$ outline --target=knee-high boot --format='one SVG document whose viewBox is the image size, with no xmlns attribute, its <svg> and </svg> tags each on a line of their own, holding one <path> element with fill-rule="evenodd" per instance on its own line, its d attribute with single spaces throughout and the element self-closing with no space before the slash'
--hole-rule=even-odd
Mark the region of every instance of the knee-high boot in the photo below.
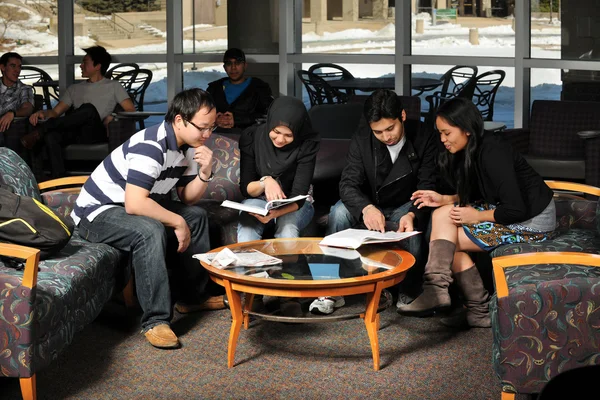
<svg viewBox="0 0 600 400">
<path fill-rule="evenodd" d="M 477 269 L 474 264 L 473 267 L 455 274 L 454 277 L 462 293 L 466 313 L 462 313 L 451 317 L 441 319 L 442 324 L 455 328 L 464 327 L 466 323 L 470 327 L 488 328 L 492 326 L 489 314 L 489 307 L 490 297 L 488 292 L 485 288 L 482 279 Z"/>
<path fill-rule="evenodd" d="M 437 310 L 449 307 L 452 303 L 448 292 L 448 288 L 452 280 L 451 268 L 456 247 L 454 243 L 443 239 L 438 239 L 430 242 L 429 254 L 423 277 L 424 281 L 422 294 L 409 304 L 398 307 L 397 311 L 402 314 L 407 314 L 419 316 L 424 316 L 431 315 Z"/>
</svg>

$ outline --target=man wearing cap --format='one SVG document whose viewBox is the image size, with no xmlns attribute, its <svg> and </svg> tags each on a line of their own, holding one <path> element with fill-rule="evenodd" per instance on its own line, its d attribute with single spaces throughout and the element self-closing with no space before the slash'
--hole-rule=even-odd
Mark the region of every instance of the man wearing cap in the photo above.
<svg viewBox="0 0 600 400">
<path fill-rule="evenodd" d="M 269 106 L 273 100 L 272 92 L 268 84 L 259 78 L 245 76 L 247 64 L 244 52 L 237 48 L 229 48 L 223 56 L 224 67 L 227 77 L 209 83 L 207 90 L 213 97 L 217 110 L 217 127 L 224 129 L 238 128 L 243 129 L 256 123 L 256 118 L 265 117 Z"/>
</svg>

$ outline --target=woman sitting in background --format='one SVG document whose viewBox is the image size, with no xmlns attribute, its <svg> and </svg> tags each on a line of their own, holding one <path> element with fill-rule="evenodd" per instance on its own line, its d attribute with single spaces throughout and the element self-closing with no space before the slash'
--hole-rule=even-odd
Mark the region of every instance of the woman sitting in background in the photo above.
<svg viewBox="0 0 600 400">
<path fill-rule="evenodd" d="M 436 126 L 446 150 L 440 155 L 439 166 L 445 179 L 456 191 L 456 195 L 442 195 L 434 191 L 424 190 L 416 191 L 412 197 L 418 207 L 438 207 L 432 215 L 432 229 L 428 261 L 425 267 L 423 293 L 413 302 L 397 309 L 401 313 L 423 316 L 451 305 L 448 288 L 454 277 L 463 295 L 468 325 L 472 327 L 491 327 L 488 309 L 489 297 L 478 271 L 468 253 L 490 251 L 504 243 L 535 242 L 546 240 L 552 236 L 556 225 L 555 207 L 552 190 L 547 186 L 541 176 L 506 142 L 496 135 L 483 133 L 483 120 L 478 110 L 470 100 L 455 98 L 443 104 L 437 113 Z M 446 319 L 446 325 L 455 325 L 458 320 Z"/>
<path fill-rule="evenodd" d="M 242 194 L 247 198 L 241 203 L 262 207 L 269 201 L 309 194 L 320 140 L 318 133 L 313 130 L 307 111 L 301 100 L 292 97 L 284 96 L 278 98 L 272 103 L 268 112 L 266 123 L 248 128 L 241 135 L 239 145 L 241 154 L 240 165 L 240 187 Z M 238 242 L 261 240 L 266 224 L 274 224 L 275 229 L 274 238 L 299 238 L 299 232 L 309 224 L 314 214 L 311 196 L 306 201 L 302 200 L 270 211 L 266 216 L 252 213 L 240 212 L 237 237 Z M 301 315 L 300 303 L 288 301 L 280 306 L 284 315 Z"/>
</svg>

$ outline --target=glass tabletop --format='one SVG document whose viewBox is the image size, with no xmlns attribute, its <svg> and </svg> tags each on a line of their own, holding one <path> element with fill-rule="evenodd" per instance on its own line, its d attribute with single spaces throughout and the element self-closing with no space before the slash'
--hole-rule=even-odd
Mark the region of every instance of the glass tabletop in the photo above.
<svg viewBox="0 0 600 400">
<path fill-rule="evenodd" d="M 269 265 L 256 266 L 239 264 L 223 268 L 219 268 L 203 263 L 209 270 L 226 274 L 233 274 L 240 277 L 266 278 L 289 281 L 319 281 L 366 277 L 389 271 L 404 270 L 412 266 L 412 262 L 403 259 L 403 253 L 410 258 L 410 254 L 402 251 L 398 244 L 372 245 L 361 246 L 358 250 L 343 249 L 318 245 L 320 238 L 304 238 L 300 239 L 282 239 L 264 240 L 227 246 L 232 252 L 243 259 L 244 255 L 257 251 L 279 259 L 280 263 Z M 223 248 L 218 248 L 210 252 L 218 252 Z"/>
</svg>

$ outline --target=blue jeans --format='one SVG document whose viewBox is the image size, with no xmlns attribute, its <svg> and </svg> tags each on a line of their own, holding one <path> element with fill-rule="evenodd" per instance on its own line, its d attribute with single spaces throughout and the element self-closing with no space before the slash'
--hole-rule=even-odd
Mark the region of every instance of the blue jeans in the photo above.
<svg viewBox="0 0 600 400">
<path fill-rule="evenodd" d="M 206 300 L 209 281 L 207 272 L 191 255 L 206 252 L 210 249 L 208 230 L 208 221 L 206 211 L 200 207 L 187 205 L 173 201 L 159 202 L 165 208 L 183 217 L 187 223 L 191 233 L 190 246 L 182 253 L 177 253 L 177 239 L 172 228 L 165 227 L 161 222 L 150 217 L 130 215 L 120 206 L 111 208 L 101 213 L 91 222 L 84 218 L 80 221 L 78 228 L 81 236 L 92 243 L 104 243 L 123 251 L 131 253 L 133 270 L 135 277 L 137 298 L 143 311 L 141 320 L 142 330 L 146 331 L 154 326 L 170 322 L 172 315 L 172 302 L 167 265 L 173 269 L 173 277 L 171 282 L 178 293 L 181 292 L 181 300 L 192 304 Z"/>
<path fill-rule="evenodd" d="M 406 278 L 400 285 L 402 291 L 417 295 L 420 288 L 420 282 L 422 278 L 422 271 L 424 263 L 423 237 L 424 233 L 410 237 L 399 242 L 401 247 L 411 253 L 416 259 L 415 265 L 409 271 Z M 328 235 L 339 231 L 351 228 L 359 228 L 366 229 L 362 220 L 357 220 L 348 210 L 340 199 L 330 210 L 326 234 Z M 377 208 L 383 213 L 386 221 L 386 225 L 395 225 L 391 228 L 397 229 L 399 221 L 404 215 L 408 213 L 412 205 L 410 201 L 398 207 Z"/>
<path fill-rule="evenodd" d="M 300 209 L 284 215 L 274 220 L 275 226 L 274 238 L 296 238 L 300 236 L 300 231 L 308 225 L 313 217 L 314 213 L 313 204 L 306 200 Z M 237 243 L 263 239 L 262 238 L 265 227 L 260 221 L 246 212 L 240 212 L 237 233 Z M 241 203 L 254 206 L 264 207 L 267 202 L 261 199 L 253 198 L 246 199 Z"/>
</svg>

